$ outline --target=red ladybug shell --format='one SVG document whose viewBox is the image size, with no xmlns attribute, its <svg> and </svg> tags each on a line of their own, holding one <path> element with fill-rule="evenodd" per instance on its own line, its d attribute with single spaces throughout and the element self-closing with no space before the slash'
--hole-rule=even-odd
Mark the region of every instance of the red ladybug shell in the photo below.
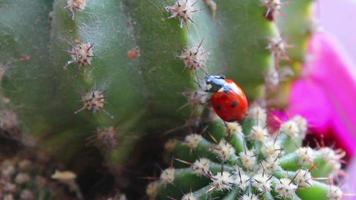
<svg viewBox="0 0 356 200">
<path fill-rule="evenodd" d="M 217 115 L 225 121 L 229 122 L 240 121 L 243 119 L 248 109 L 248 102 L 246 97 L 244 93 L 240 87 L 233 81 L 228 79 L 225 79 L 226 83 L 229 86 L 230 90 L 224 91 L 224 89 L 222 89 L 214 93 L 211 97 L 211 104 L 213 108 Z"/>
</svg>

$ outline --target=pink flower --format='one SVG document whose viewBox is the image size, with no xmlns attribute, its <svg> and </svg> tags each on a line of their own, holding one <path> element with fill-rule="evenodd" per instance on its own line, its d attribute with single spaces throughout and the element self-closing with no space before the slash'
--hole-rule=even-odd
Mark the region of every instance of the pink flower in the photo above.
<svg viewBox="0 0 356 200">
<path fill-rule="evenodd" d="M 308 120 L 311 132 L 334 138 L 337 146 L 342 148 L 347 152 L 348 156 L 353 156 L 356 152 L 356 75 L 352 70 L 356 68 L 348 59 L 343 51 L 331 37 L 324 33 L 315 33 L 310 41 L 308 49 L 308 58 L 303 70 L 303 74 L 301 78 L 293 84 L 290 99 L 290 105 L 287 112 L 289 116 L 298 114 L 303 116 Z"/>
</svg>

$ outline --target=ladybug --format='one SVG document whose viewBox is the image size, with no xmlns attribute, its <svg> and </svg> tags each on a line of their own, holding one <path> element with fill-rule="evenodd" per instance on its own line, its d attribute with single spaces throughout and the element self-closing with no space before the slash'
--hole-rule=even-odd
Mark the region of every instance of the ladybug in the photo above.
<svg viewBox="0 0 356 200">
<path fill-rule="evenodd" d="M 209 75 L 205 78 L 207 89 L 206 91 L 212 93 L 210 98 L 211 104 L 214 110 L 218 116 L 222 119 L 227 122 L 241 121 L 247 113 L 248 107 L 248 101 L 245 94 L 242 90 L 233 80 L 227 79 L 223 76 L 217 75 Z"/>
</svg>

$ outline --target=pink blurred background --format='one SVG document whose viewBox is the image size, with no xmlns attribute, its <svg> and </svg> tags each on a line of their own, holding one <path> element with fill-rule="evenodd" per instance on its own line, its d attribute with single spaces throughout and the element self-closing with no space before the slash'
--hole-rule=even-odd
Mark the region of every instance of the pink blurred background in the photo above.
<svg viewBox="0 0 356 200">
<path fill-rule="evenodd" d="M 354 63 L 356 63 L 356 0 L 318 0 L 318 11 L 317 15 L 321 28 L 335 37 L 345 49 Z M 355 75 L 356 67 L 354 64 L 352 71 Z"/>
<path fill-rule="evenodd" d="M 356 0 L 318 0 L 318 6 L 316 15 L 322 31 L 328 33 L 328 35 L 332 37 L 333 41 L 337 43 L 336 45 L 341 52 L 343 59 L 347 64 L 343 65 L 349 73 L 351 78 L 356 83 L 356 11 Z M 344 191 L 353 195 L 343 198 L 346 200 L 351 199 L 356 200 L 356 179 L 353 177 L 356 177 L 356 156 L 353 151 L 350 164 L 347 170 L 348 175 L 343 186 Z M 356 149 L 356 129 L 355 131 L 356 124 L 351 124 L 352 130 L 346 131 L 350 135 L 349 137 L 337 136 L 345 140 L 349 140 L 344 142 Z M 351 123 L 355 123 L 356 119 L 356 99 L 350 99 L 349 102 L 353 102 L 352 106 L 349 109 L 353 112 L 352 116 Z M 333 134 L 346 134 L 338 132 Z M 356 92 L 354 90 L 351 94 Z M 340 88 L 341 90 L 345 88 Z M 347 92 L 347 90 L 343 92 Z"/>
</svg>

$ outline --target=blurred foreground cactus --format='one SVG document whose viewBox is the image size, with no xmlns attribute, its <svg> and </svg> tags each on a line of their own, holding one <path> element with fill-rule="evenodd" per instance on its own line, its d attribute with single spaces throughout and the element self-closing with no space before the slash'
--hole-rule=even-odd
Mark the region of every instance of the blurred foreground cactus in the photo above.
<svg viewBox="0 0 356 200">
<path fill-rule="evenodd" d="M 69 194 L 64 188 L 59 186 L 57 182 L 49 178 L 50 168 L 49 169 L 50 164 L 45 161 L 40 159 L 22 155 L 18 155 L 10 158 L 6 157 L 0 157 L 0 199 L 5 200 L 32 200 L 39 199 L 43 200 L 66 199 L 75 199 L 69 195 Z"/>
<path fill-rule="evenodd" d="M 250 108 L 248 116 L 241 124 L 233 123 L 224 124 L 220 119 L 213 118 L 204 134 L 191 134 L 186 136 L 184 141 L 170 140 L 166 145 L 166 150 L 172 155 L 172 166 L 162 171 L 158 180 L 149 184 L 146 191 L 150 199 L 173 199 L 192 200 L 219 199 L 230 200 L 234 199 L 245 200 L 270 199 L 335 200 L 341 200 L 343 193 L 337 186 L 329 185 L 328 178 L 335 176 L 341 167 L 340 163 L 343 153 L 326 147 L 315 149 L 300 146 L 307 130 L 307 122 L 302 118 L 297 116 L 282 124 L 279 130 L 274 133 L 268 133 L 266 119 L 266 111 L 258 107 Z"/>
</svg>

